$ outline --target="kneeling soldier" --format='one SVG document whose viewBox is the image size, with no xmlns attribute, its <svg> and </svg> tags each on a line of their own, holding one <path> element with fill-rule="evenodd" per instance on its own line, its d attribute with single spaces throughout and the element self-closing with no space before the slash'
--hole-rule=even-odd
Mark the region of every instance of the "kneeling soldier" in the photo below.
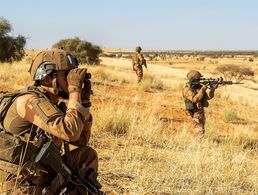
<svg viewBox="0 0 258 195">
<path fill-rule="evenodd" d="M 92 119 L 89 109 L 91 105 L 89 97 L 91 93 L 90 78 L 89 74 L 86 69 L 78 68 L 78 63 L 76 58 L 67 52 L 61 49 L 49 50 L 40 52 L 33 61 L 29 70 L 32 80 L 34 80 L 34 85 L 25 90 L 16 93 L 17 95 L 13 98 L 8 107 L 1 122 L 4 130 L 4 134 L 18 138 L 28 143 L 20 155 L 13 159 L 4 159 L 21 166 L 20 176 L 9 174 L 6 179 L 7 183 L 3 185 L 1 190 L 5 190 L 10 193 L 19 194 L 41 194 L 43 188 L 50 184 L 49 180 L 53 179 L 51 170 L 34 162 L 39 150 L 47 140 L 53 141 L 57 147 L 61 148 L 62 143 L 68 143 L 76 146 L 76 149 L 68 152 L 63 156 L 63 160 L 72 168 L 80 171 L 86 178 L 88 169 L 98 171 L 98 159 L 96 151 L 88 145 L 91 131 Z M 82 193 L 72 187 L 66 192 L 73 191 L 75 195 Z M 66 99 L 68 103 L 61 102 L 60 99 Z M 64 148 L 68 150 L 69 146 Z M 32 145 L 34 149 L 29 146 Z"/>
</svg>

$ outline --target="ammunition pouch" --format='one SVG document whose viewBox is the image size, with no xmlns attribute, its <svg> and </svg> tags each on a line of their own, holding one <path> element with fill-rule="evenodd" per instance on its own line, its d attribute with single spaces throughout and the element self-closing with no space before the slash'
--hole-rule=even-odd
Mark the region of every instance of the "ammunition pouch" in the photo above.
<svg viewBox="0 0 258 195">
<path fill-rule="evenodd" d="M 187 99 L 184 100 L 185 104 L 185 107 L 187 111 L 193 111 L 197 109 L 197 105 L 191 101 Z"/>
<path fill-rule="evenodd" d="M 194 103 L 188 99 L 185 98 L 184 100 L 186 112 L 186 114 L 191 116 L 192 118 L 194 114 L 194 113 L 197 109 L 197 104 Z"/>
<path fill-rule="evenodd" d="M 40 149 L 38 148 L 30 142 L 26 142 L 24 141 L 19 137 L 17 137 L 5 132 L 6 131 L 1 131 L 0 134 L 0 159 L 2 160 L 16 164 L 19 164 L 19 161 L 22 160 L 23 157 L 25 161 L 26 160 L 27 160 Z"/>
<path fill-rule="evenodd" d="M 207 99 L 205 99 L 207 98 L 203 99 L 201 103 L 202 107 L 208 107 L 209 105 L 209 103 Z"/>
<path fill-rule="evenodd" d="M 9 169 L 13 170 L 16 169 L 20 171 L 20 176 L 22 174 L 24 182 L 26 179 L 30 183 L 34 185 L 42 185 L 47 183 L 50 177 L 48 170 L 34 162 L 37 155 L 41 147 L 37 141 L 25 141 L 21 138 L 7 133 L 3 131 L 0 134 L 0 170 L 9 172 L 11 174 L 16 175 L 17 173 L 10 172 Z M 5 161 L 7 168 L 3 166 Z M 14 168 L 10 167 L 11 163 Z M 14 167 L 17 166 L 18 168 Z"/>
<path fill-rule="evenodd" d="M 19 163 L 20 157 L 20 155 L 23 149 L 23 145 L 20 138 L 14 136 L 6 133 L 2 131 L 1 133 L 0 131 L 0 151 L 1 151 L 0 155 L 0 159 L 3 160 L 16 164 Z"/>
</svg>

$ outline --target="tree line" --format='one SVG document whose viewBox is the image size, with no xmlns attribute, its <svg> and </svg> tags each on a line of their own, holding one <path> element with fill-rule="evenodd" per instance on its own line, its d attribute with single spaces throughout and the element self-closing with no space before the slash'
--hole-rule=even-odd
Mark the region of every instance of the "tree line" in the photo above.
<svg viewBox="0 0 258 195">
<path fill-rule="evenodd" d="M 9 21 L 2 17 L 0 17 L 0 62 L 9 62 L 18 61 L 22 59 L 25 55 L 24 49 L 26 44 L 26 37 L 22 35 L 15 36 L 9 35 L 12 31 L 12 27 Z M 89 42 L 81 39 L 77 37 L 74 38 L 62 39 L 53 44 L 52 48 L 61 48 L 71 53 L 77 57 L 79 62 L 88 64 L 92 65 L 99 64 L 100 60 L 99 61 L 99 56 L 102 52 L 100 47 Z"/>
</svg>

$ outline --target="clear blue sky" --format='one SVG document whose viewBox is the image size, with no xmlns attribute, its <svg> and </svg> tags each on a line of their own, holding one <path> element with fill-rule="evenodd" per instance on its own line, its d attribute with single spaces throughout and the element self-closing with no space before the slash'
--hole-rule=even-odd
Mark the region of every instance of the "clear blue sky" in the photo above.
<svg viewBox="0 0 258 195">
<path fill-rule="evenodd" d="M 258 0 L 126 0 L 46 0 L 42 1 L 38 0 L 0 0 L 0 15 L 10 21 L 13 27 L 13 35 L 22 34 L 29 38 L 26 47 L 30 49 L 38 49 L 49 48 L 57 41 L 61 39 L 77 36 L 83 39 L 104 47 L 133 49 L 136 45 L 140 45 L 145 49 L 175 49 L 216 50 L 258 50 Z"/>
</svg>

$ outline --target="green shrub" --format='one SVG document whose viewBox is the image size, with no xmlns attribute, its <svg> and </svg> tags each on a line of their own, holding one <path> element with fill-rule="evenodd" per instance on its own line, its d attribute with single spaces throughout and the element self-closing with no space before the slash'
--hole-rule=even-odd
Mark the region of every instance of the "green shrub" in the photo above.
<svg viewBox="0 0 258 195">
<path fill-rule="evenodd" d="M 53 45 L 53 48 L 62 48 L 70 52 L 77 57 L 80 63 L 84 63 L 92 65 L 95 65 L 100 63 L 99 56 L 102 52 L 101 48 L 98 46 L 92 44 L 92 43 L 82 40 L 81 40 L 77 37 L 73 38 L 65 39 L 59 41 Z"/>
<path fill-rule="evenodd" d="M 26 43 L 26 39 L 24 36 L 20 35 L 16 36 L 18 37 L 13 37 L 8 34 L 10 33 L 12 28 L 10 23 L 5 19 L 0 17 L 0 62 L 7 62 L 18 61 L 22 59 L 25 54 L 24 49 L 24 47 Z"/>
</svg>

